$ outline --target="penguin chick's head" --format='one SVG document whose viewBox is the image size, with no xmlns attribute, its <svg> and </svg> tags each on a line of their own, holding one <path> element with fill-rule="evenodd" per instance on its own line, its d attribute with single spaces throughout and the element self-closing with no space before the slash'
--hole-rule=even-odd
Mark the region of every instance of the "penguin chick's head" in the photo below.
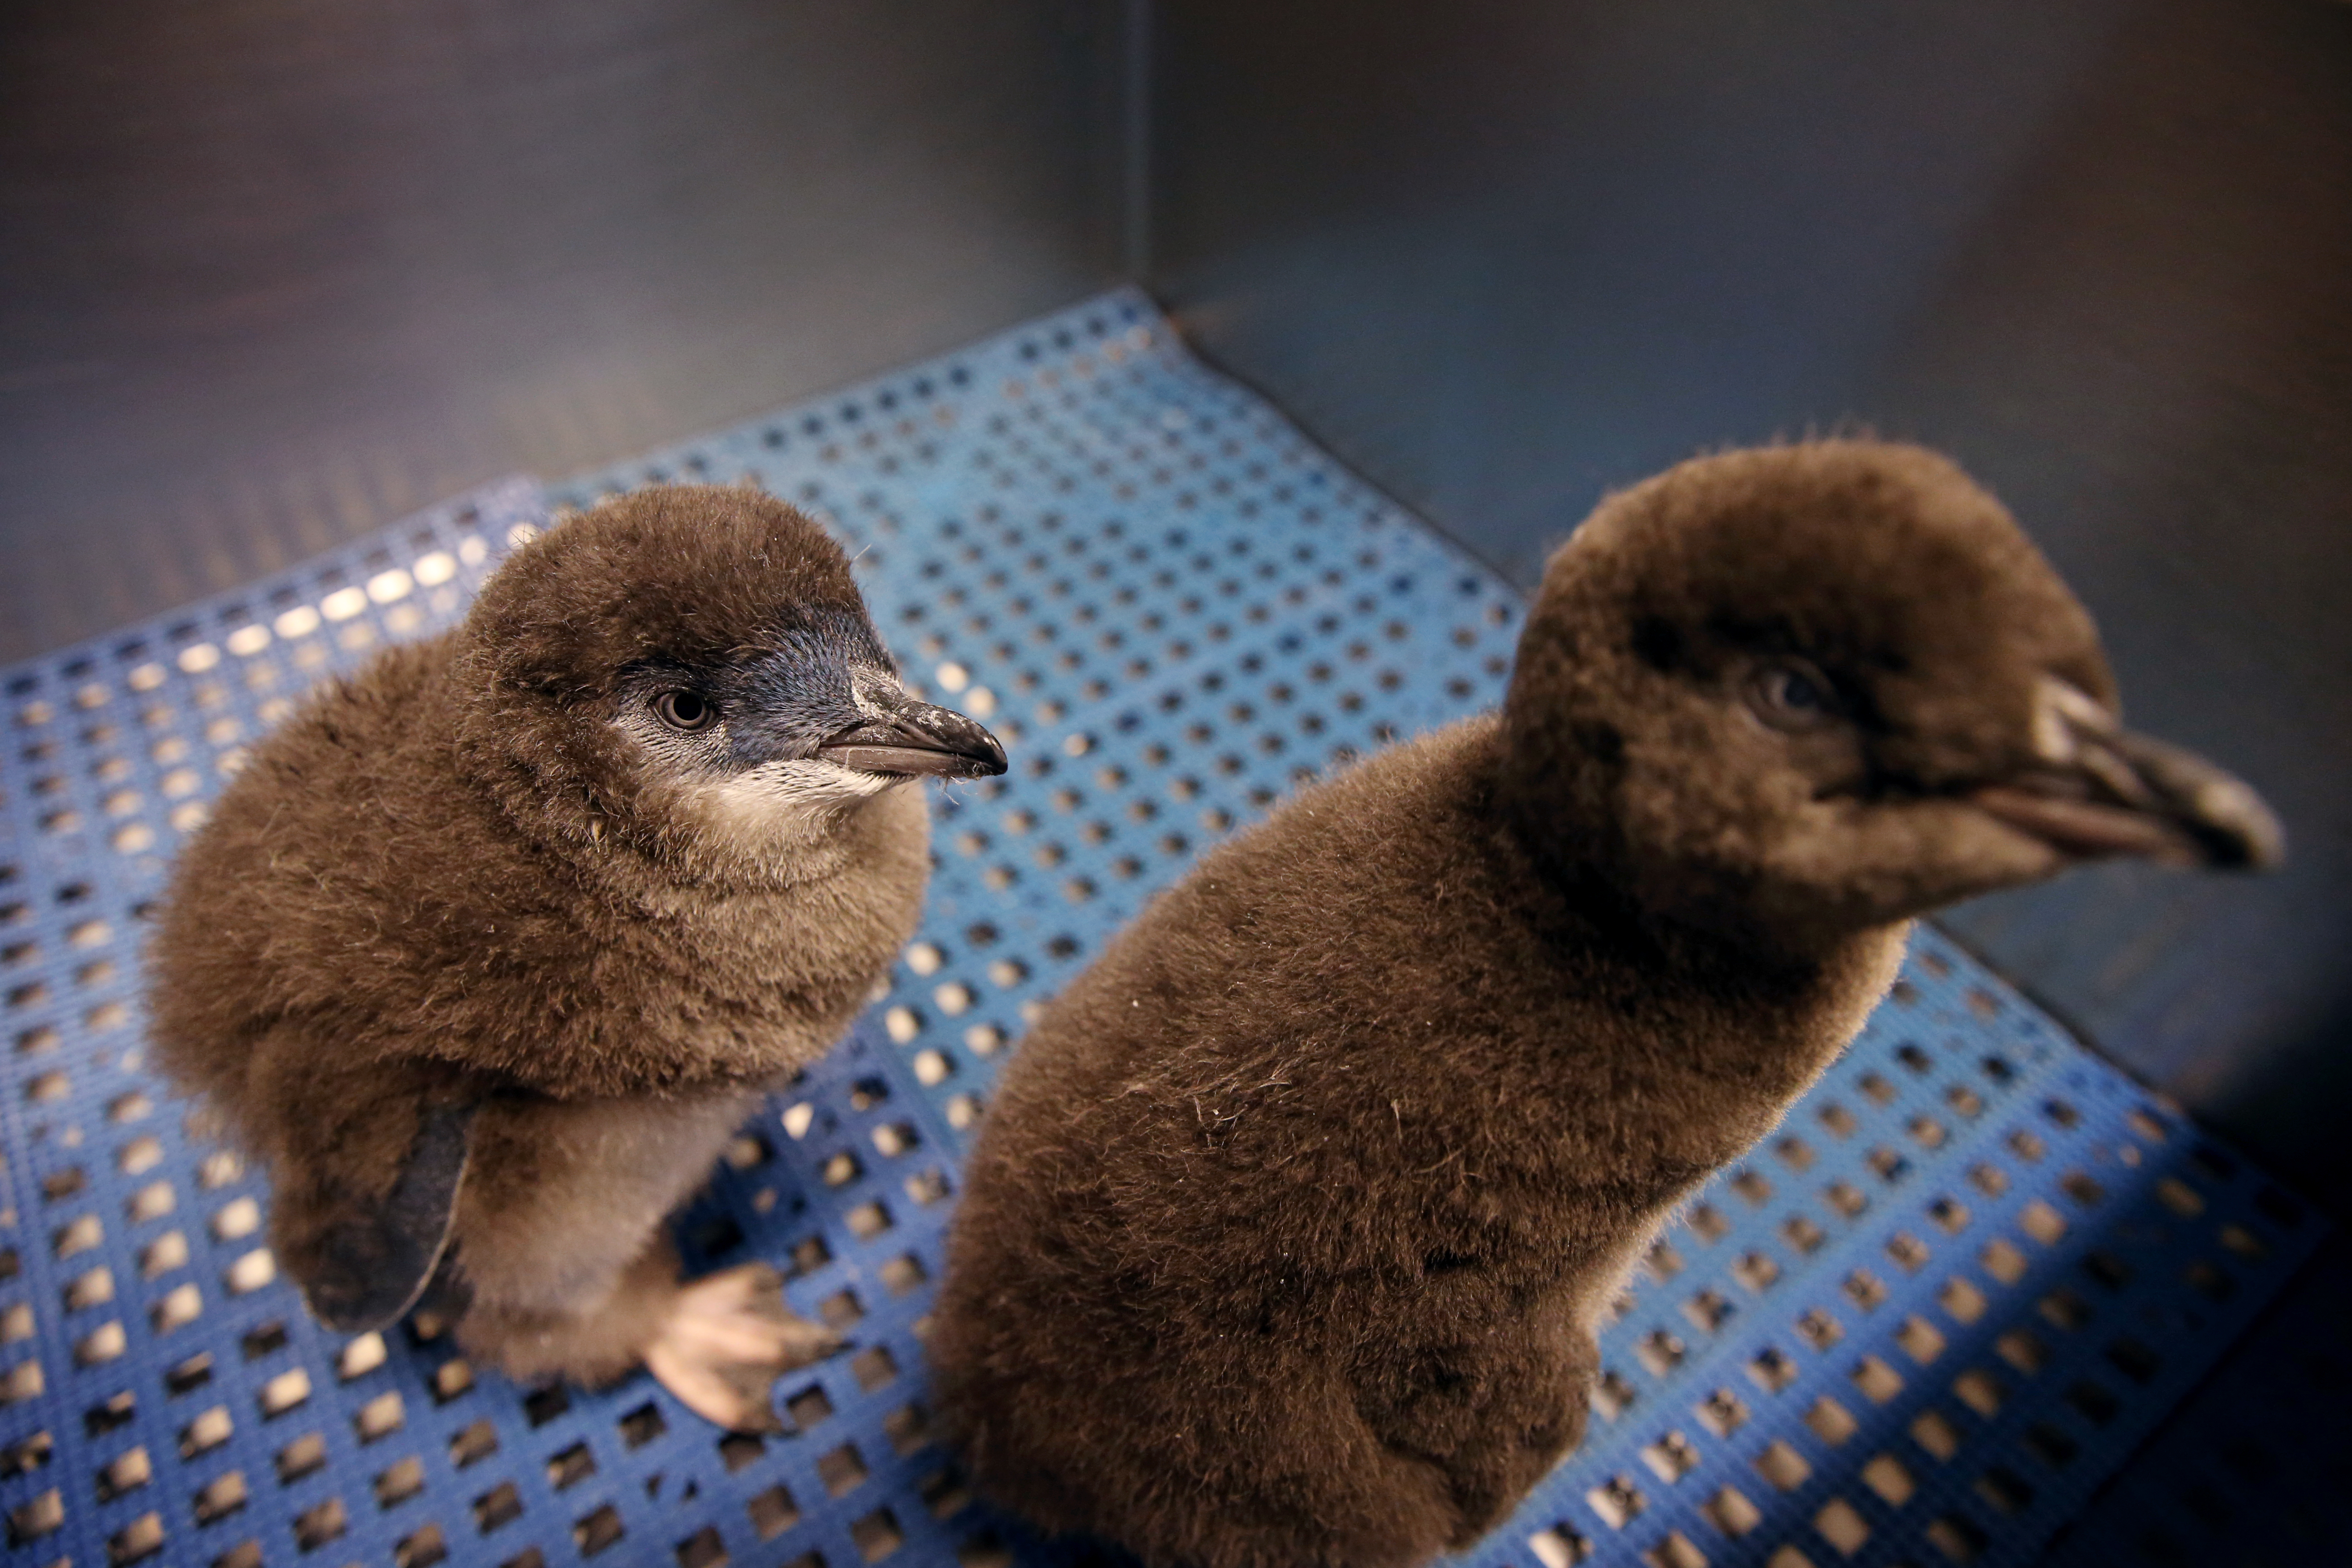
<svg viewBox="0 0 2352 1568">
<path fill-rule="evenodd" d="M 2179 863 L 2268 867 L 2282 856 L 2280 827 L 2252 789 L 2194 755 L 2122 729 L 2112 679 L 2090 617 L 2000 505 L 1946 458 L 1909 446 L 1840 439 L 1728 453 L 1688 462 L 1608 500 L 1549 562 L 1506 703 L 1506 796 L 1520 824 L 1557 864 L 1590 867 L 1652 912 L 1802 941 L 1898 920 L 1969 895 L 2038 879 L 2082 860 L 2124 854 Z"/>
<path fill-rule="evenodd" d="M 862 801 L 923 775 L 970 779 L 1005 772 L 1003 748 L 987 730 L 964 715 L 916 700 L 903 686 L 870 621 L 843 552 L 817 522 L 788 505 L 747 488 L 662 485 L 616 498 L 554 528 L 520 550 L 487 584 L 462 630 L 457 680 L 485 700 L 460 728 L 467 754 L 486 763 L 509 807 L 566 837 L 599 838 L 611 828 L 690 856 L 717 838 L 751 851 L 788 850 Z"/>
</svg>

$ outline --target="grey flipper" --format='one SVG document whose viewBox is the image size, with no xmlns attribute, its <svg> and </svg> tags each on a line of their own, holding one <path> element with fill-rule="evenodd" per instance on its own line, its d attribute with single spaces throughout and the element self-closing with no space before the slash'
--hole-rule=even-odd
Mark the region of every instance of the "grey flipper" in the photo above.
<svg viewBox="0 0 2352 1568">
<path fill-rule="evenodd" d="M 425 1292 L 448 1246 L 458 1187 L 467 1163 L 467 1133 L 476 1108 L 469 1105 L 429 1111 L 393 1191 L 378 1203 L 353 1202 L 325 1228 L 302 1280 L 306 1301 L 313 1315 L 332 1330 L 354 1333 L 388 1327 L 406 1313 Z"/>
</svg>

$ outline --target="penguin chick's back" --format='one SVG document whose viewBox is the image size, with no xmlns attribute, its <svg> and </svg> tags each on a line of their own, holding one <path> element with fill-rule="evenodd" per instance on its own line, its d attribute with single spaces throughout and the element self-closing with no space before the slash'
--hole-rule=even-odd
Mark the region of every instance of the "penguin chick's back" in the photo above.
<svg viewBox="0 0 2352 1568">
<path fill-rule="evenodd" d="M 1539 875 L 1494 806 L 1498 721 L 1487 716 L 1395 749 L 1300 796 L 1161 897 L 1046 1014 L 1007 1067 L 969 1168 L 931 1344 L 944 1408 L 987 1491 L 1051 1527 L 1104 1532 L 1162 1563 L 1221 1568 L 1410 1563 L 1483 1532 L 1580 1433 L 1589 1366 L 1590 1338 L 1594 1315 L 1664 1205 L 1755 1140 L 1845 1043 L 1892 977 L 1900 933 L 1891 929 L 1822 964 L 1775 968 L 1719 958 L 1700 937 L 1657 937 Z"/>
</svg>

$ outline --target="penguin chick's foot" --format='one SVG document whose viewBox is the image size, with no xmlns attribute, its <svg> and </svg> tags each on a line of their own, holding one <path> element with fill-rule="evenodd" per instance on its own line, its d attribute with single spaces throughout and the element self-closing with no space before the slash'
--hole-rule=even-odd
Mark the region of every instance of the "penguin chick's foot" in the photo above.
<svg viewBox="0 0 2352 1568">
<path fill-rule="evenodd" d="M 644 1357 L 649 1372 L 686 1405 L 717 1425 L 747 1433 L 782 1430 L 769 1397 L 773 1380 L 786 1371 L 815 1361 L 837 1349 L 841 1342 L 834 1331 L 793 1314 L 783 1302 L 781 1276 L 766 1265 L 753 1264 L 730 1269 L 682 1286 Z"/>
</svg>

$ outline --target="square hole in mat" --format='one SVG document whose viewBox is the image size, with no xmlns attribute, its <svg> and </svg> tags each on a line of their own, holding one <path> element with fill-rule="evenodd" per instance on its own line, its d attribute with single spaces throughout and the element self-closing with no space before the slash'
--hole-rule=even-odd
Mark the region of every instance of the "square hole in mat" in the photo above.
<svg viewBox="0 0 2352 1568">
<path fill-rule="evenodd" d="M 707 1526 L 675 1545 L 674 1553 L 678 1568 L 724 1568 L 729 1559 L 724 1542 L 716 1527 Z"/>
<path fill-rule="evenodd" d="M 593 1557 L 618 1544 L 628 1532 L 616 1508 L 606 1503 L 574 1522 L 572 1532 L 575 1545 L 583 1558 Z"/>
<path fill-rule="evenodd" d="M 313 1552 L 341 1537 L 349 1526 L 349 1514 L 341 1498 L 330 1498 L 301 1512 L 294 1521 L 293 1532 L 298 1545 L 303 1552 Z"/>
<path fill-rule="evenodd" d="M 1641 1559 L 1645 1568 L 1707 1568 L 1707 1559 L 1691 1541 L 1678 1531 L 1669 1531 L 1656 1544 L 1643 1552 Z"/>
<path fill-rule="evenodd" d="M 1757 1472 L 1780 1491 L 1792 1491 L 1803 1485 L 1812 1473 L 1812 1468 L 1797 1450 L 1785 1441 L 1775 1439 L 1763 1449 L 1752 1462 Z"/>
<path fill-rule="evenodd" d="M 1595 1515 L 1612 1529 L 1622 1530 L 1647 1508 L 1647 1499 L 1627 1476 L 1608 1477 L 1587 1491 L 1584 1500 Z"/>
<path fill-rule="evenodd" d="M 1703 1426 L 1717 1437 L 1727 1436 L 1746 1424 L 1749 1415 L 1748 1408 L 1731 1389 L 1717 1389 L 1696 1406 L 1694 1413 Z"/>
<path fill-rule="evenodd" d="M 904 1544 L 905 1537 L 893 1512 L 887 1508 L 877 1510 L 855 1521 L 850 1527 L 851 1539 L 866 1563 L 877 1563 L 897 1552 Z"/>
<path fill-rule="evenodd" d="M 791 1493 L 782 1485 L 772 1485 L 751 1496 L 744 1506 L 754 1529 L 761 1541 L 771 1541 L 800 1521 L 801 1513 Z"/>
<path fill-rule="evenodd" d="M 1594 1549 L 1591 1541 L 1564 1523 L 1535 1531 L 1528 1539 L 1528 1544 L 1543 1568 L 1572 1568 L 1591 1557 Z M 987 1568 L 997 1568 L 992 1563 Z"/>
<path fill-rule="evenodd" d="M 427 1522 L 419 1529 L 396 1542 L 394 1551 L 394 1568 L 431 1568 L 448 1560 L 450 1555 L 445 1535 L 438 1523 Z"/>
<path fill-rule="evenodd" d="M 481 1534 L 488 1534 L 520 1515 L 523 1506 L 519 1489 L 512 1481 L 502 1481 L 475 1498 L 471 1505 L 477 1529 Z"/>
</svg>

